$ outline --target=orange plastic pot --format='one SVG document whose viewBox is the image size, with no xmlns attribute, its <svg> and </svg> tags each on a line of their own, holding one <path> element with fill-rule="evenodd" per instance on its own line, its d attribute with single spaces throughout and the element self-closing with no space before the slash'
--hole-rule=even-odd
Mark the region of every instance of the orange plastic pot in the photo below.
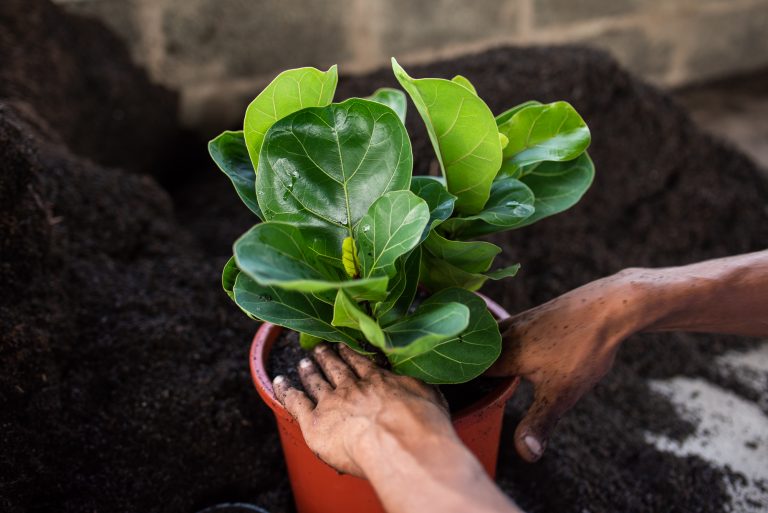
<svg viewBox="0 0 768 513">
<path fill-rule="evenodd" d="M 265 322 L 260 326 L 253 340 L 250 355 L 250 366 L 252 378 L 259 395 L 274 412 L 298 513 L 386 513 L 373 489 L 366 480 L 339 473 L 319 459 L 305 443 L 298 424 L 276 399 L 266 369 L 269 353 L 283 328 Z M 460 438 L 479 460 L 492 478 L 495 474 L 503 416 L 505 404 L 517 387 L 519 378 L 511 378 L 502 382 L 493 390 L 476 402 L 453 415 L 452 422 Z M 481 295 L 496 318 L 502 319 L 510 315 L 496 303 Z"/>
</svg>

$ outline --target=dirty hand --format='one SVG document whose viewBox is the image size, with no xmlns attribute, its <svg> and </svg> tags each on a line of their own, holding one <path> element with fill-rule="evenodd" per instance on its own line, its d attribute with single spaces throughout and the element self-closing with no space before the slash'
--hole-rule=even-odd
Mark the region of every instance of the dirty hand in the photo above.
<svg viewBox="0 0 768 513">
<path fill-rule="evenodd" d="M 362 476 L 366 473 L 364 467 L 369 453 L 393 440 L 402 445 L 418 444 L 426 437 L 443 436 L 450 440 L 456 439 L 449 417 L 446 403 L 437 389 L 411 377 L 397 375 L 379 367 L 367 358 L 340 344 L 338 354 L 326 344 L 321 344 L 314 351 L 314 362 L 307 358 L 299 363 L 299 372 L 306 394 L 292 387 L 284 377 L 278 375 L 273 382 L 276 397 L 298 421 L 307 444 L 320 458 L 341 472 Z"/>
<path fill-rule="evenodd" d="M 516 450 L 523 459 L 532 462 L 540 459 L 549 437 L 560 417 L 567 411 L 604 376 L 611 366 L 620 342 L 634 331 L 635 324 L 625 314 L 632 294 L 625 284 L 623 273 L 596 281 L 574 290 L 547 303 L 501 321 L 499 325 L 503 342 L 502 355 L 486 374 L 493 376 L 522 376 L 534 385 L 534 400 L 523 419 L 516 428 L 514 439 Z"/>
</svg>

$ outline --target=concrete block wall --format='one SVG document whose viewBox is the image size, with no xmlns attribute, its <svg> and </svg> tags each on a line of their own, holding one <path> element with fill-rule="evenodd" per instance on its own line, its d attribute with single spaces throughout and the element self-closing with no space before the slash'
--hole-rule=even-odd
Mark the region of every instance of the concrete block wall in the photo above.
<svg viewBox="0 0 768 513">
<path fill-rule="evenodd" d="M 155 79 L 182 91 L 182 117 L 190 126 L 201 126 L 232 118 L 235 109 L 242 109 L 242 96 L 252 96 L 270 79 L 284 68 L 311 65 L 323 68 L 337 62 L 343 72 L 360 72 L 387 65 L 390 55 L 410 64 L 505 44 L 540 44 L 585 43 L 609 50 L 630 70 L 660 85 L 675 86 L 740 73 L 768 66 L 768 0 L 54 0 L 69 10 L 99 17 L 127 41 L 136 60 L 148 68 Z"/>
</svg>

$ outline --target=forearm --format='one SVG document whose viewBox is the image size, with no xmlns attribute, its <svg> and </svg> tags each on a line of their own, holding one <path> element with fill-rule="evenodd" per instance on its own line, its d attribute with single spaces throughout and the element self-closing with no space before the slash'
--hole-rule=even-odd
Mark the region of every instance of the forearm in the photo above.
<svg viewBox="0 0 768 513">
<path fill-rule="evenodd" d="M 687 331 L 712 332 L 761 337 L 768 337 L 768 251 L 707 261 L 686 266 L 656 269 L 630 269 L 620 273 L 628 289 L 634 305 L 631 322 L 635 324 L 636 331 Z"/>
<path fill-rule="evenodd" d="M 426 511 L 439 511 L 443 513 L 461 513 L 469 511 L 481 513 L 520 513 L 519 509 L 496 487 L 477 460 L 463 445 L 453 432 L 424 431 L 421 436 L 406 437 L 383 430 L 373 434 L 376 438 L 362 450 L 359 458 L 365 474 L 389 513 L 422 513 Z"/>
</svg>

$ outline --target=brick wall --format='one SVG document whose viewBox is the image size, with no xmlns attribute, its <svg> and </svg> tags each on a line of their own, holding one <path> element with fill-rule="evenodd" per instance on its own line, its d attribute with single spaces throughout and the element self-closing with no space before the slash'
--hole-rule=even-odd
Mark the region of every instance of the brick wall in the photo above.
<svg viewBox="0 0 768 513">
<path fill-rule="evenodd" d="M 290 67 L 309 65 L 321 67 L 339 63 L 343 72 L 363 71 L 386 65 L 391 54 L 406 63 L 421 62 L 441 56 L 450 56 L 504 43 L 531 44 L 586 43 L 609 50 L 628 68 L 658 84 L 675 86 L 743 72 L 768 66 L 768 0 L 55 0 L 70 10 L 100 17 L 127 40 L 137 61 L 145 65 L 156 79 L 182 91 L 182 113 L 188 125 L 199 125 L 232 118 L 233 110 L 242 108 L 241 97 L 251 96 L 278 71 Z"/>
</svg>

